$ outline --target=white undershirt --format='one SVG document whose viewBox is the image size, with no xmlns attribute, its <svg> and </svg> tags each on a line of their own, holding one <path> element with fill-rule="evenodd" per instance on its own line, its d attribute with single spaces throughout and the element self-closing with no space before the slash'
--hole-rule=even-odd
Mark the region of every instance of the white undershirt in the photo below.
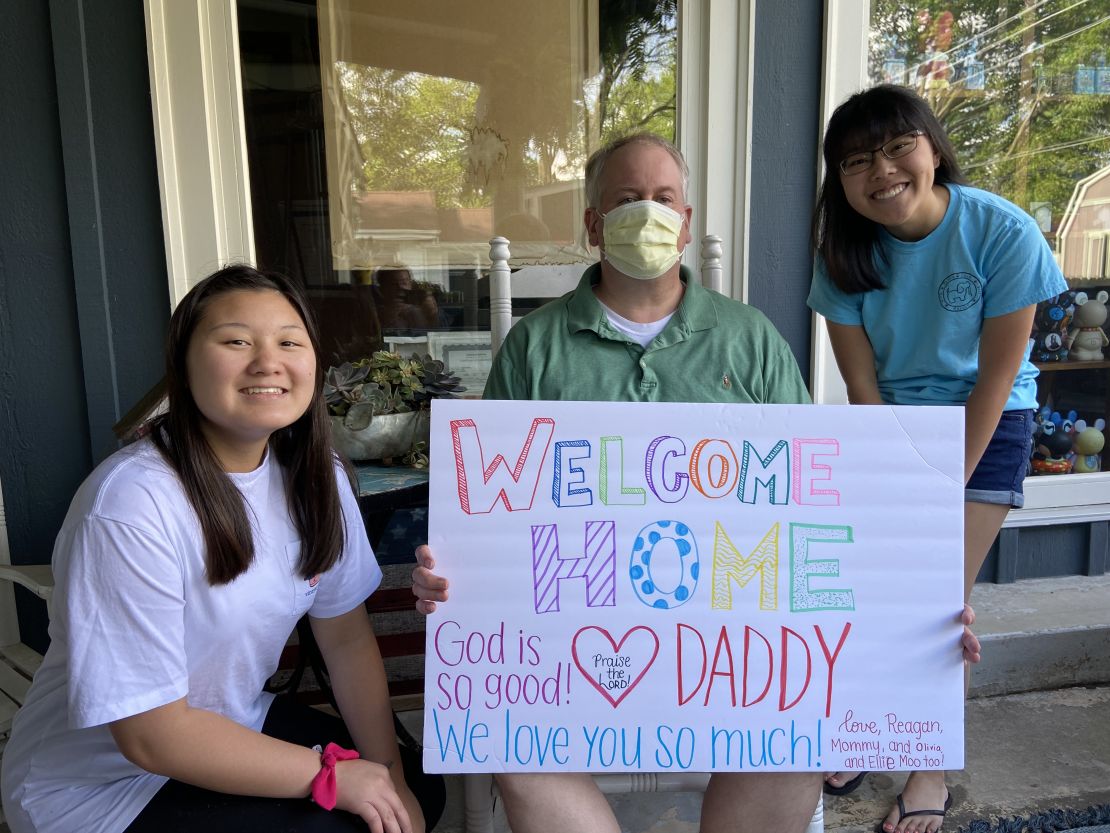
<svg viewBox="0 0 1110 833">
<path fill-rule="evenodd" d="M 663 329 L 673 316 L 673 312 L 654 322 L 642 323 L 634 322 L 621 316 L 599 300 L 609 322 L 616 330 L 645 349 Z"/>
</svg>

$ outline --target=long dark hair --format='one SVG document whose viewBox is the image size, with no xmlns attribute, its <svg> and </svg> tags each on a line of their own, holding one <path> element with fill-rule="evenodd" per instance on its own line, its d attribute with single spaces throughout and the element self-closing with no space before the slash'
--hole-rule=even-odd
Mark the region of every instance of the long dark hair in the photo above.
<svg viewBox="0 0 1110 833">
<path fill-rule="evenodd" d="M 812 243 L 816 253 L 822 258 L 830 279 L 842 291 L 853 294 L 885 288 L 875 260 L 876 254 L 885 264 L 886 256 L 881 247 L 878 224 L 861 216 L 848 203 L 842 184 L 839 163 L 846 155 L 862 148 L 876 147 L 893 138 L 912 131 L 922 131 L 939 155 L 940 163 L 933 176 L 936 184 L 965 184 L 951 143 L 945 131 L 925 101 L 910 89 L 885 83 L 853 95 L 838 107 L 830 118 L 823 144 L 825 175 L 819 191 L 812 227 Z"/>
<path fill-rule="evenodd" d="M 190 504 L 198 516 L 205 544 L 206 574 L 211 586 L 229 583 L 249 568 L 254 556 L 254 541 L 242 496 L 223 469 L 201 430 L 203 417 L 189 388 L 186 358 L 190 340 L 209 303 L 218 296 L 235 291 L 272 291 L 280 293 L 300 315 L 316 355 L 315 393 L 308 409 L 296 422 L 271 434 L 269 451 L 285 471 L 287 504 L 302 541 L 297 571 L 306 580 L 336 564 L 344 545 L 344 523 L 335 474 L 336 456 L 331 445 L 330 424 L 321 392 L 323 380 L 317 327 L 300 288 L 288 278 L 275 273 L 264 273 L 248 266 L 234 264 L 207 277 L 189 291 L 172 314 L 166 341 L 166 381 L 169 411 L 154 424 L 151 439 L 177 473 Z"/>
</svg>

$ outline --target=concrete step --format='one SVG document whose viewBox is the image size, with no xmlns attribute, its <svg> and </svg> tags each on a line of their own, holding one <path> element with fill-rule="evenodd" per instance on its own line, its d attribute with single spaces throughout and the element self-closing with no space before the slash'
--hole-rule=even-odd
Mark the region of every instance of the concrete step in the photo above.
<svg viewBox="0 0 1110 833">
<path fill-rule="evenodd" d="M 977 618 L 974 630 L 983 643 L 983 660 L 973 669 L 970 697 L 993 696 L 1023 692 L 1110 683 L 1110 575 L 1096 577 L 1076 576 L 1021 581 L 1005 585 L 981 584 L 974 588 L 971 599 Z"/>
<path fill-rule="evenodd" d="M 946 774 L 954 802 L 942 829 L 952 833 L 976 819 L 1010 818 L 1058 808 L 1081 809 L 1110 802 L 1110 686 L 1082 687 L 970 699 L 966 713 L 966 769 Z M 844 797 L 825 796 L 825 833 L 870 833 L 891 808 L 905 781 L 905 773 L 871 773 L 856 792 Z"/>
<path fill-rule="evenodd" d="M 951 833 L 977 819 L 1013 818 L 1057 808 L 1081 809 L 1110 802 L 1110 686 L 1031 692 L 970 700 L 967 709 L 967 769 L 948 773 L 946 781 L 954 799 L 943 829 Z M 701 793 L 634 794 L 606 796 L 614 808 L 623 833 L 698 833 Z M 892 806 L 905 781 L 905 773 L 870 773 L 858 790 L 849 796 L 824 798 L 825 833 L 871 833 Z M 464 833 L 461 776 L 448 776 L 448 807 L 437 833 Z M 502 815 L 495 826 L 495 833 L 510 833 Z"/>
<path fill-rule="evenodd" d="M 981 584 L 974 587 L 971 602 L 977 616 L 974 630 L 983 643 L 983 659 L 973 670 L 966 720 L 966 769 L 946 775 L 954 801 L 943 829 L 953 831 L 975 819 L 1019 816 L 1060 807 L 1078 809 L 1110 800 L 1110 576 L 1073 576 L 1022 581 L 1006 585 Z M 902 773 L 871 774 L 851 796 L 825 798 L 826 833 L 869 833 L 893 805 L 907 777 Z"/>
</svg>

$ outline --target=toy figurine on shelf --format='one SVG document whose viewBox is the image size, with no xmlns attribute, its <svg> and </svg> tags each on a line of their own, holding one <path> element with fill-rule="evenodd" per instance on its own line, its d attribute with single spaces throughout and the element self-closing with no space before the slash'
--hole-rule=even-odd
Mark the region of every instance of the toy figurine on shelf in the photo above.
<svg viewBox="0 0 1110 833">
<path fill-rule="evenodd" d="M 1053 331 L 1047 332 L 1036 332 L 1033 337 L 1033 345 L 1031 355 L 1031 360 L 1036 363 L 1060 362 L 1068 359 L 1068 349 L 1065 342 L 1065 336 Z"/>
<path fill-rule="evenodd" d="M 1088 426 L 1083 420 L 1076 421 L 1073 444 L 1074 448 L 1074 455 L 1073 472 L 1078 473 L 1091 473 L 1101 471 L 1101 455 L 1105 442 L 1105 437 L 1103 433 L 1106 423 L 1104 419 L 1098 418 L 1093 425 Z"/>
<path fill-rule="evenodd" d="M 1068 349 L 1066 342 L 1068 331 L 1075 309 L 1076 292 L 1069 290 L 1038 304 L 1035 316 L 1033 336 L 1034 343 L 1031 354 L 1031 361 L 1042 363 L 1065 361 L 1068 357 Z"/>
<path fill-rule="evenodd" d="M 1070 455 L 1072 451 L 1072 438 L 1069 432 L 1076 416 L 1075 411 L 1069 412 L 1067 421 L 1056 411 L 1049 411 L 1048 407 L 1044 407 L 1037 413 L 1037 427 L 1034 434 L 1034 449 L 1031 462 L 1033 474 L 1042 475 L 1068 474 L 1071 470 L 1072 462 Z"/>
<path fill-rule="evenodd" d="M 1067 344 L 1070 351 L 1070 359 L 1074 361 L 1100 361 L 1104 359 L 1103 348 L 1110 344 L 1110 340 L 1102 328 L 1107 318 L 1106 303 L 1110 295 L 1103 289 L 1093 298 L 1082 292 L 1077 293 L 1075 300 L 1076 307 L 1071 328 L 1068 333 Z"/>
</svg>

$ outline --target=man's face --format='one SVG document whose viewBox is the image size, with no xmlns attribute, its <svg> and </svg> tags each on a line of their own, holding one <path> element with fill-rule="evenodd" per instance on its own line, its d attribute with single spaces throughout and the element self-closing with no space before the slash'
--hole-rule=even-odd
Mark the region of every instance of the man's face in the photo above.
<svg viewBox="0 0 1110 833">
<path fill-rule="evenodd" d="M 649 143 L 633 142 L 617 150 L 608 160 L 602 173 L 600 206 L 586 209 L 584 221 L 591 246 L 603 246 L 604 214 L 623 203 L 645 200 L 655 201 L 683 215 L 686 220 L 678 245 L 680 253 L 690 241 L 689 223 L 692 213 L 691 207 L 685 204 L 682 175 L 677 163 L 664 148 Z"/>
</svg>

